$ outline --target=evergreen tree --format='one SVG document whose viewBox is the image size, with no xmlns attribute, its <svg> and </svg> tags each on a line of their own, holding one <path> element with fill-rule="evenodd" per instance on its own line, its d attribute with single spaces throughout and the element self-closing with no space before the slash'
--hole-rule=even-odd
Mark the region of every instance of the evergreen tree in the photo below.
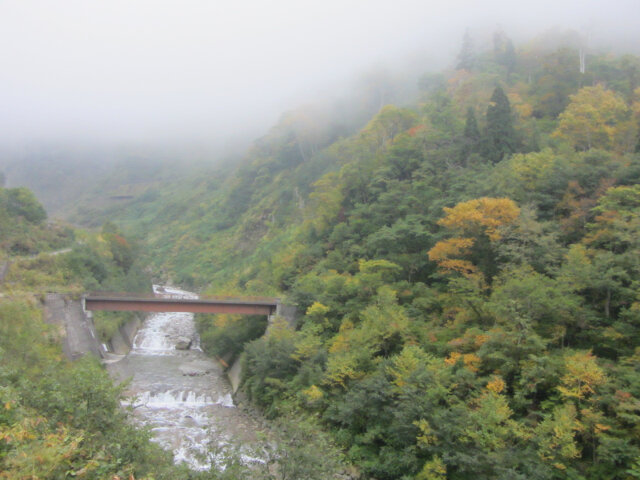
<svg viewBox="0 0 640 480">
<path fill-rule="evenodd" d="M 467 112 L 464 130 L 464 134 L 465 138 L 471 140 L 475 142 L 479 141 L 480 137 L 480 133 L 475 115 L 474 109 L 470 106 L 467 111 Z"/>
<path fill-rule="evenodd" d="M 501 55 L 501 59 L 500 63 L 504 65 L 509 73 L 513 72 L 515 70 L 517 58 L 514 46 L 511 40 L 507 39 L 505 43 L 505 48 L 503 54 Z"/>
<path fill-rule="evenodd" d="M 464 129 L 464 135 L 462 151 L 462 163 L 466 164 L 470 155 L 478 152 L 478 148 L 480 144 L 481 138 L 480 132 L 473 107 L 469 107 L 467 111 Z"/>
<path fill-rule="evenodd" d="M 516 151 L 517 143 L 509 101 L 501 86 L 496 86 L 491 98 L 491 103 L 487 109 L 486 118 L 485 154 L 492 162 L 497 163 L 507 155 Z"/>
<path fill-rule="evenodd" d="M 455 69 L 462 70 L 472 70 L 475 65 L 476 60 L 475 55 L 473 43 L 471 36 L 468 29 L 464 33 L 462 48 L 457 58 L 458 62 Z"/>
<path fill-rule="evenodd" d="M 494 57 L 495 62 L 504 66 L 507 68 L 508 73 L 510 73 L 515 69 L 516 63 L 516 52 L 512 41 L 501 30 L 494 33 L 493 39 Z"/>
</svg>

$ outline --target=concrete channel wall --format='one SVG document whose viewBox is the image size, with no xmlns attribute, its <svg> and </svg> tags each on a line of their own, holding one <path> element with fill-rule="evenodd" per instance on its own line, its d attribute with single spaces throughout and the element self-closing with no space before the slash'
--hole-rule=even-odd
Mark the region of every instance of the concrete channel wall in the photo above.
<svg viewBox="0 0 640 480">
<path fill-rule="evenodd" d="M 267 336 L 271 328 L 278 319 L 283 319 L 291 329 L 295 329 L 297 322 L 297 307 L 279 304 L 275 313 L 277 314 L 268 316 L 268 324 L 267 329 L 264 335 Z M 242 367 L 243 357 L 243 353 L 236 358 L 231 367 L 226 370 L 226 372 L 234 394 L 236 393 L 241 383 L 243 372 Z"/>
<path fill-rule="evenodd" d="M 130 351 L 133 346 L 133 341 L 138 330 L 142 324 L 143 318 L 137 313 L 135 318 L 121 326 L 118 331 L 114 334 L 109 343 L 110 350 L 116 354 L 125 355 Z"/>
</svg>

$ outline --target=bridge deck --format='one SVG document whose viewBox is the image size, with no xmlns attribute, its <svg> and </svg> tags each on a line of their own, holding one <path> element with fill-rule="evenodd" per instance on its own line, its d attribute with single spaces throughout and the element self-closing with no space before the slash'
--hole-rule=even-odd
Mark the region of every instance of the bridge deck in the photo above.
<svg viewBox="0 0 640 480">
<path fill-rule="evenodd" d="M 135 296 L 119 294 L 89 294 L 84 297 L 85 309 L 90 310 L 142 311 L 153 312 L 176 312 L 209 313 L 246 314 L 273 315 L 276 311 L 279 301 L 275 298 L 235 298 L 227 297 L 194 299 L 170 297 Z"/>
</svg>

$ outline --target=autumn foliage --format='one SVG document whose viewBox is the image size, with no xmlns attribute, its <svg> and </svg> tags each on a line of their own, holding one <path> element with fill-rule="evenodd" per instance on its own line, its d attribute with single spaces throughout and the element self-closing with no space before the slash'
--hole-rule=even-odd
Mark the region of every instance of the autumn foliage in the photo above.
<svg viewBox="0 0 640 480">
<path fill-rule="evenodd" d="M 470 260 L 458 257 L 468 257 L 479 239 L 484 236 L 491 242 L 495 242 L 501 239 L 500 228 L 515 221 L 520 211 L 516 204 L 508 198 L 490 198 L 484 197 L 457 204 L 454 208 L 444 207 L 445 217 L 438 221 L 438 224 L 444 226 L 453 234 L 466 235 L 462 237 L 453 237 L 436 243 L 428 253 L 430 260 L 436 262 L 443 271 L 460 273 L 467 276 L 474 274 L 477 270 L 476 266 Z"/>
</svg>

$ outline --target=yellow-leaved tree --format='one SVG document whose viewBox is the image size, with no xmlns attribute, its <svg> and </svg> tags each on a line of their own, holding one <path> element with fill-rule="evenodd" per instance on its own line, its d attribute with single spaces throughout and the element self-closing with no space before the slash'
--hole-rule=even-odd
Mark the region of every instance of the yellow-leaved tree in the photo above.
<svg viewBox="0 0 640 480">
<path fill-rule="evenodd" d="M 437 242 L 428 253 L 430 260 L 436 262 L 441 271 L 446 273 L 457 272 L 467 277 L 476 277 L 481 273 L 485 278 L 492 275 L 495 265 L 492 244 L 501 239 L 501 227 L 512 223 L 518 218 L 520 210 L 513 200 L 506 198 L 492 198 L 484 197 L 460 203 L 451 208 L 444 207 L 445 215 L 438 223 L 446 228 L 454 235 L 450 238 Z"/>
<path fill-rule="evenodd" d="M 630 151 L 634 144 L 634 127 L 629 108 L 621 97 L 617 93 L 606 89 L 601 85 L 590 87 L 585 87 L 570 97 L 571 101 L 565 110 L 560 114 L 558 127 L 552 135 L 566 140 L 577 150 L 585 151 L 592 148 L 611 149 L 621 152 Z"/>
</svg>

